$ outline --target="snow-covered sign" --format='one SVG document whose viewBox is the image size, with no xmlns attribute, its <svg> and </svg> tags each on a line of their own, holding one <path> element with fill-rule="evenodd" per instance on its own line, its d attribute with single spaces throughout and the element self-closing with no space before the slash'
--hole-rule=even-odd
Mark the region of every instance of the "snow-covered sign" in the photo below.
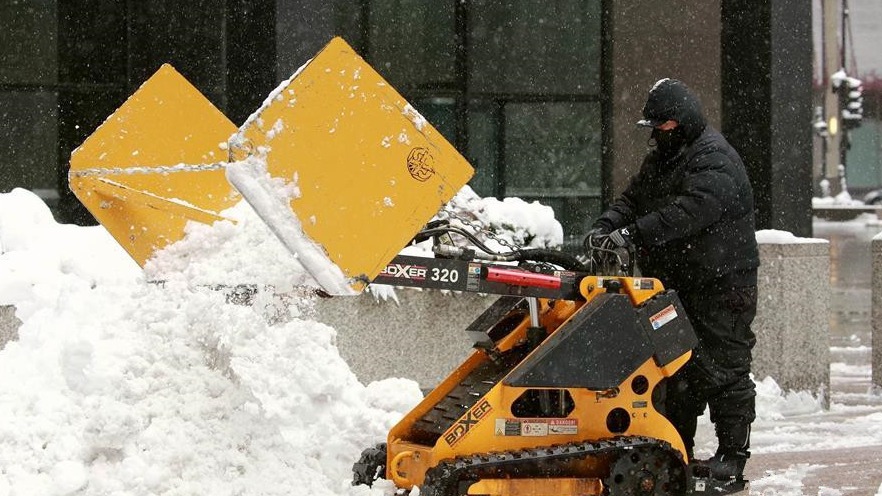
<svg viewBox="0 0 882 496">
<path fill-rule="evenodd" d="M 140 265 L 186 236 L 190 222 L 212 223 L 224 220 L 221 212 L 244 198 L 324 291 L 333 294 L 358 294 L 468 180 L 474 172 L 468 161 L 341 38 L 334 38 L 319 54 L 271 92 L 261 107 L 236 131 L 230 122 L 172 67 L 165 65 L 72 154 L 70 184 L 76 195 Z"/>
</svg>

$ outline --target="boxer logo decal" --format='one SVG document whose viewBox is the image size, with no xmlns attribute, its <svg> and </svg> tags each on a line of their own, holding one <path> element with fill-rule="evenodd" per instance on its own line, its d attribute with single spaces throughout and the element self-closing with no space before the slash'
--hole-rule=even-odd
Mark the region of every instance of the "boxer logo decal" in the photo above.
<svg viewBox="0 0 882 496">
<path fill-rule="evenodd" d="M 487 417 L 492 410 L 492 405 L 486 399 L 482 399 L 479 403 L 474 406 L 447 431 L 443 436 L 448 445 L 452 447 L 461 440 L 469 433 L 471 429 L 475 426 L 482 420 Z"/>
<path fill-rule="evenodd" d="M 423 182 L 429 179 L 435 172 L 434 167 L 434 159 L 427 148 L 419 147 L 415 147 L 410 152 L 407 158 L 407 167 L 410 174 L 414 179 Z"/>
</svg>

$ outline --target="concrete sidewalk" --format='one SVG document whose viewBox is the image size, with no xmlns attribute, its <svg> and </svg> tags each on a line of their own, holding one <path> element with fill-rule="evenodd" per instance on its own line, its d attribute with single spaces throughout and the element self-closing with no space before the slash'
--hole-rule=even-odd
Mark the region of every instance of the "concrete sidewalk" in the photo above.
<svg viewBox="0 0 882 496">
<path fill-rule="evenodd" d="M 753 432 L 759 443 L 746 468 L 746 476 L 751 482 L 750 495 L 777 496 L 803 495 L 832 496 L 874 496 L 882 493 L 882 446 L 879 442 L 882 425 L 882 395 L 872 393 L 869 366 L 871 350 L 865 346 L 851 347 L 835 347 L 831 349 L 831 401 L 833 405 L 830 411 L 800 416 L 789 417 L 780 422 L 774 421 L 761 423 Z M 795 444 L 805 443 L 822 446 L 776 452 L 775 438 Z M 844 443 L 853 447 L 822 448 Z M 867 445 L 861 445 L 862 438 L 867 439 Z"/>
<path fill-rule="evenodd" d="M 752 481 L 750 494 L 774 496 L 793 495 L 816 495 L 820 496 L 847 495 L 873 496 L 879 493 L 882 482 L 882 445 L 866 447 L 805 452 L 799 452 L 756 454 L 752 456 L 746 469 L 746 477 Z"/>
<path fill-rule="evenodd" d="M 830 361 L 830 397 L 832 405 L 830 411 L 805 415 L 791 415 L 780 421 L 756 422 L 754 429 L 753 454 L 746 468 L 746 477 L 751 480 L 751 495 L 776 496 L 816 495 L 821 496 L 869 496 L 882 495 L 882 395 L 871 393 L 872 330 L 871 289 L 874 285 L 870 241 L 882 228 L 878 224 L 828 222 L 816 219 L 813 224 L 815 236 L 829 240 L 831 244 Z"/>
</svg>

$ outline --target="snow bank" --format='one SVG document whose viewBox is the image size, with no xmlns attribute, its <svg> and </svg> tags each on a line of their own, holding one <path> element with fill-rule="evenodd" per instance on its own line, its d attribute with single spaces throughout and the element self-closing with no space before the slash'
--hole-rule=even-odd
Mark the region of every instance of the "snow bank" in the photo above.
<svg viewBox="0 0 882 496">
<path fill-rule="evenodd" d="M 500 199 L 479 197 L 470 187 L 465 186 L 453 198 L 441 216 L 452 220 L 454 224 L 462 225 L 466 222 L 480 226 L 490 232 L 496 239 L 482 235 L 482 240 L 492 249 L 503 251 L 511 250 L 504 243 L 524 248 L 550 248 L 561 247 L 563 240 L 562 226 L 555 218 L 553 209 L 536 201 L 528 202 L 515 197 Z"/>
<path fill-rule="evenodd" d="M 18 339 L 0 352 L 0 490 L 0 495 L 125 494 L 365 494 L 368 490 L 347 485 L 352 463 L 364 448 L 383 440 L 388 429 L 422 396 L 415 382 L 402 379 L 362 386 L 339 356 L 335 343 L 336 330 L 298 316 L 295 304 L 291 321 L 270 326 L 257 308 L 229 304 L 221 293 L 192 283 L 186 269 L 159 285 L 147 283 L 136 266 L 101 227 L 83 228 L 56 224 L 43 203 L 28 191 L 0 194 L 0 305 L 15 305 L 22 322 Z M 239 264 L 249 263 L 248 251 L 231 253 Z"/>
<path fill-rule="evenodd" d="M 798 237 L 787 231 L 769 229 L 765 230 L 756 231 L 756 239 L 758 243 L 765 244 L 796 244 L 819 243 L 829 243 L 827 239 Z"/>
</svg>

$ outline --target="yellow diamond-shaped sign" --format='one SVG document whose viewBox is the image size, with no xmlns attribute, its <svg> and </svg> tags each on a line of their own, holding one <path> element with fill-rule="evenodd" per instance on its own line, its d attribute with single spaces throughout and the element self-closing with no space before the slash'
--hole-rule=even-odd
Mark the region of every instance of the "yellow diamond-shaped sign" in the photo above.
<svg viewBox="0 0 882 496">
<path fill-rule="evenodd" d="M 269 176 L 293 183 L 300 194 L 290 198 L 289 204 L 307 237 L 321 245 L 330 260 L 340 268 L 356 290 L 375 277 L 415 234 L 471 177 L 473 169 L 439 132 L 340 38 L 335 38 L 296 74 L 273 92 L 263 107 L 242 126 L 239 137 L 230 145 L 238 159 L 249 155 L 265 157 Z M 260 214 L 261 202 L 256 202 L 255 207 Z"/>
<path fill-rule="evenodd" d="M 154 252 L 183 237 L 185 224 L 191 220 L 207 223 L 220 219 L 218 213 L 239 201 L 240 197 L 226 180 L 223 165 L 228 159 L 228 152 L 220 148 L 237 128 L 191 84 L 167 63 L 151 77 L 80 146 L 71 154 L 69 182 L 71 189 L 90 212 L 141 266 Z"/>
</svg>

